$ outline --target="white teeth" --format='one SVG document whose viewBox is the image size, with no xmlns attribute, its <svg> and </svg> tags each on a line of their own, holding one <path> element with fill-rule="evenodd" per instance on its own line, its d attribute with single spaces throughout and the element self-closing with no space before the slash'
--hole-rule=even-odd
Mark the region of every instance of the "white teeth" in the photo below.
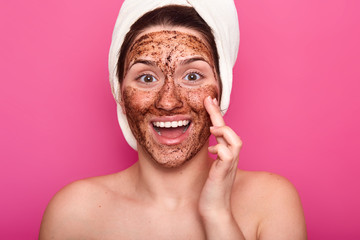
<svg viewBox="0 0 360 240">
<path fill-rule="evenodd" d="M 178 127 L 178 122 L 177 121 L 173 121 L 172 123 L 171 121 L 171 127 L 175 128 Z"/>
<path fill-rule="evenodd" d="M 153 124 L 155 127 L 164 128 L 164 127 L 167 128 L 172 128 L 170 127 L 174 128 L 188 125 L 190 121 L 188 120 L 184 120 L 180 121 L 164 122 L 153 122 Z"/>
</svg>

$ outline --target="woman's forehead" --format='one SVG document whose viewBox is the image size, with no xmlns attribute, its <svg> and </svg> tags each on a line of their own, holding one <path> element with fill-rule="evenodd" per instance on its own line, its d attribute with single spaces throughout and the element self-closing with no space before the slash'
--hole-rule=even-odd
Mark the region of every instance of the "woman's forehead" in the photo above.
<svg viewBox="0 0 360 240">
<path fill-rule="evenodd" d="M 134 42 L 135 42 L 143 36 L 153 32 L 172 31 L 180 32 L 181 33 L 185 33 L 189 35 L 192 35 L 196 37 L 202 41 L 206 44 L 206 42 L 202 35 L 197 31 L 196 30 L 185 27 L 179 26 L 166 26 L 168 25 L 163 26 L 157 25 L 159 26 L 152 26 L 148 28 L 146 28 L 135 38 Z"/>
<path fill-rule="evenodd" d="M 199 48 L 204 51 L 211 51 L 207 46 L 202 40 L 195 36 L 190 34 L 177 31 L 162 30 L 164 31 L 152 32 L 143 35 L 138 39 L 134 43 L 131 47 L 130 51 L 135 48 L 144 47 L 161 47 L 168 46 L 166 47 L 177 46 L 184 46 L 192 48 L 194 50 L 199 50 Z"/>
<path fill-rule="evenodd" d="M 165 29 L 151 29 L 152 31 L 148 31 L 140 36 L 132 45 L 129 50 L 128 56 L 128 60 L 130 60 L 141 56 L 154 57 L 160 57 L 165 54 L 167 56 L 176 56 L 182 58 L 188 56 L 195 55 L 204 56 L 208 63 L 212 65 L 213 57 L 210 48 L 205 44 L 203 40 L 194 35 L 189 32 L 184 33 L 177 31 L 180 29 L 163 30 Z"/>
</svg>

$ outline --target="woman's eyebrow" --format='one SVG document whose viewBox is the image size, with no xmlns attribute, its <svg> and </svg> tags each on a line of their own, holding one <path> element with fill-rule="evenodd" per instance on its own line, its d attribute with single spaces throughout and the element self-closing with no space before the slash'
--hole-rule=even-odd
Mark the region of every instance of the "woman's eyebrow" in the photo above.
<svg viewBox="0 0 360 240">
<path fill-rule="evenodd" d="M 180 63 L 178 64 L 183 65 L 189 64 L 196 61 L 203 61 L 209 64 L 209 62 L 204 59 L 206 58 L 200 57 L 194 57 L 192 58 L 187 59 L 180 61 Z"/>
<path fill-rule="evenodd" d="M 138 59 L 136 60 L 130 64 L 129 69 L 134 65 L 139 63 L 151 66 L 154 66 L 155 68 L 156 64 L 155 61 L 148 60 L 142 59 Z"/>
<path fill-rule="evenodd" d="M 157 66 L 156 62 L 151 60 L 139 59 L 137 59 L 131 63 L 129 67 L 129 69 L 134 65 L 139 63 L 155 67 Z M 202 57 L 191 57 L 193 58 L 184 59 L 186 60 L 181 60 L 179 63 L 179 65 L 184 65 L 189 64 L 196 61 L 203 61 L 209 64 L 210 66 L 210 63 Z"/>
</svg>

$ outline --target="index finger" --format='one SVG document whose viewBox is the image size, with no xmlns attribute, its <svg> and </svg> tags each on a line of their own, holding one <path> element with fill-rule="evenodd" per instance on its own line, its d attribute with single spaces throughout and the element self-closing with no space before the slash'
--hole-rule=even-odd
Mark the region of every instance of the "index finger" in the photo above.
<svg viewBox="0 0 360 240">
<path fill-rule="evenodd" d="M 218 127 L 225 126 L 225 122 L 222 116 L 219 105 L 217 103 L 216 99 L 211 99 L 211 97 L 209 96 L 205 99 L 204 104 L 204 105 L 210 117 L 211 121 L 213 125 Z"/>
</svg>

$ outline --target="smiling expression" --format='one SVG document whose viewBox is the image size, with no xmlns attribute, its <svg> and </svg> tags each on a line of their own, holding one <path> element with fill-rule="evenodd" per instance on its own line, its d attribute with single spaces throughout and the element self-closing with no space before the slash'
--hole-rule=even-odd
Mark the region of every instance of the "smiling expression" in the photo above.
<svg viewBox="0 0 360 240">
<path fill-rule="evenodd" d="M 147 31 L 136 40 L 128 51 L 125 67 L 125 75 L 122 85 L 122 105 L 133 134 L 141 148 L 145 150 L 155 162 L 165 167 L 178 167 L 195 156 L 207 141 L 210 134 L 209 129 L 211 122 L 203 103 L 206 97 L 218 98 L 219 92 L 219 84 L 215 72 L 212 55 L 209 47 L 201 39 L 196 32 L 191 30 L 184 31 L 162 30 L 160 31 Z"/>
</svg>

